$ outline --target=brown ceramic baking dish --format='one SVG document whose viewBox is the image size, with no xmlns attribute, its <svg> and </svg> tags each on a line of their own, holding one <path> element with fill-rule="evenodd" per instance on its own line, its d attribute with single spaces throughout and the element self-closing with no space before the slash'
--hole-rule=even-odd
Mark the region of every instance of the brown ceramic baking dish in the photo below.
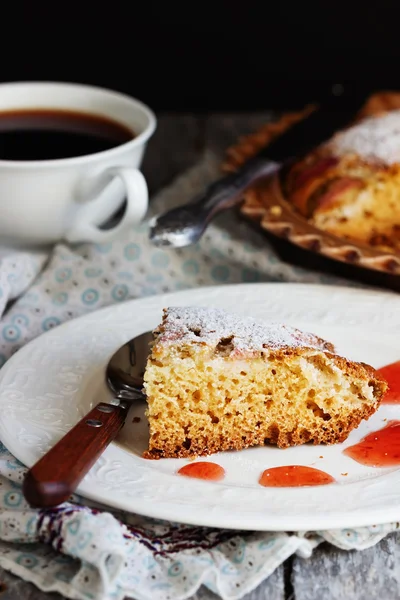
<svg viewBox="0 0 400 600">
<path fill-rule="evenodd" d="M 364 282 L 370 285 L 384 287 L 400 291 L 400 256 L 398 252 L 385 250 L 362 244 L 355 240 L 340 238 L 316 228 L 291 205 L 284 196 L 280 178 L 277 176 L 271 179 L 259 181 L 246 192 L 240 208 L 241 214 L 266 234 L 283 260 L 287 262 L 308 268 Z M 233 171 L 270 141 L 303 116 L 304 112 L 284 116 L 277 122 L 267 124 L 255 133 L 240 139 L 237 144 L 228 150 L 224 170 Z M 400 108 L 400 93 L 392 92 L 384 92 L 372 95 L 366 102 L 357 119 Z"/>
</svg>

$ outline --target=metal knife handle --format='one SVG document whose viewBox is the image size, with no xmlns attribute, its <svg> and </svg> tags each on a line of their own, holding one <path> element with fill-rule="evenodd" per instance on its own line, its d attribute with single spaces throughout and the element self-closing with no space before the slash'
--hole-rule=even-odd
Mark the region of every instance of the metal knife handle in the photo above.
<svg viewBox="0 0 400 600">
<path fill-rule="evenodd" d="M 150 231 L 149 236 L 152 243 L 158 246 L 183 247 L 196 243 L 201 237 L 211 220 L 219 213 L 232 207 L 240 201 L 243 193 L 249 185 L 258 179 L 271 175 L 278 171 L 281 165 L 275 162 L 255 157 L 247 162 L 239 171 L 232 173 L 213 183 L 204 192 L 189 203 L 166 212 L 154 218 L 150 224 Z"/>
<path fill-rule="evenodd" d="M 115 405 L 104 403 L 99 403 L 43 456 L 26 474 L 23 484 L 23 491 L 25 498 L 31 507 L 40 508 L 53 507 L 67 501 L 90 469 L 109 444 L 113 441 L 124 424 L 127 412 L 123 404 Z"/>
</svg>

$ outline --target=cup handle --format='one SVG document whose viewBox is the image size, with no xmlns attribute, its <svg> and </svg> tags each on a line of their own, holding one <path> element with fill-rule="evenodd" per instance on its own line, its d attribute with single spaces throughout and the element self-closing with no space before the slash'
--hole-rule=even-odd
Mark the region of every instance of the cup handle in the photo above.
<svg viewBox="0 0 400 600">
<path fill-rule="evenodd" d="M 104 188 L 94 199 L 82 204 L 78 210 L 71 226 L 65 235 L 65 239 L 69 242 L 87 242 L 102 243 L 115 239 L 118 235 L 141 221 L 146 212 L 148 204 L 148 190 L 145 178 L 138 169 L 131 167 L 112 167 L 105 170 L 94 178 L 95 186 Z M 120 221 L 115 227 L 105 230 L 99 227 L 99 219 L 105 221 L 115 213 L 122 198 L 121 192 L 113 185 L 116 178 L 122 179 L 126 197 L 126 210 Z M 93 181 L 81 184 L 79 195 L 86 196 L 85 189 L 93 188 Z M 105 187 L 103 183 L 109 183 Z"/>
</svg>

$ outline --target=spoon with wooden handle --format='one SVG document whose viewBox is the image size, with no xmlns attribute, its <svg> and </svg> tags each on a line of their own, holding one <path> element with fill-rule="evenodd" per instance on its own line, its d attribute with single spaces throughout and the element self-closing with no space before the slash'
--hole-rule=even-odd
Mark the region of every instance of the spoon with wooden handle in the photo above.
<svg viewBox="0 0 400 600">
<path fill-rule="evenodd" d="M 130 407 L 133 402 L 144 399 L 143 386 L 143 376 L 149 351 L 149 343 L 153 340 L 152 332 L 146 332 L 123 345 L 111 358 L 106 369 L 106 382 L 118 403 L 99 403 L 86 415 L 37 462 L 26 474 L 23 484 L 23 494 L 30 506 L 37 508 L 47 508 L 56 506 L 68 500 L 75 491 L 84 477 L 110 443 L 114 440 L 124 424 Z"/>
</svg>

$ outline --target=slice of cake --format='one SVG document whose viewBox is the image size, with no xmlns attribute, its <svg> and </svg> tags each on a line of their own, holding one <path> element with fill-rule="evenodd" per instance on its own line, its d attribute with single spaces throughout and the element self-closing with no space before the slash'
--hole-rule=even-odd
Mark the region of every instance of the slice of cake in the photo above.
<svg viewBox="0 0 400 600">
<path fill-rule="evenodd" d="M 331 444 L 344 441 L 352 429 L 375 412 L 388 384 L 367 364 L 353 362 L 335 354 L 334 346 L 316 336 L 282 325 L 263 322 L 228 314 L 220 309 L 190 307 L 164 309 L 163 323 L 153 332 L 155 337 L 144 378 L 148 404 L 147 414 L 150 428 L 149 449 L 144 453 L 145 458 L 184 457 L 209 454 L 219 451 L 245 448 L 254 445 L 275 444 L 282 448 L 307 442 Z"/>
</svg>

